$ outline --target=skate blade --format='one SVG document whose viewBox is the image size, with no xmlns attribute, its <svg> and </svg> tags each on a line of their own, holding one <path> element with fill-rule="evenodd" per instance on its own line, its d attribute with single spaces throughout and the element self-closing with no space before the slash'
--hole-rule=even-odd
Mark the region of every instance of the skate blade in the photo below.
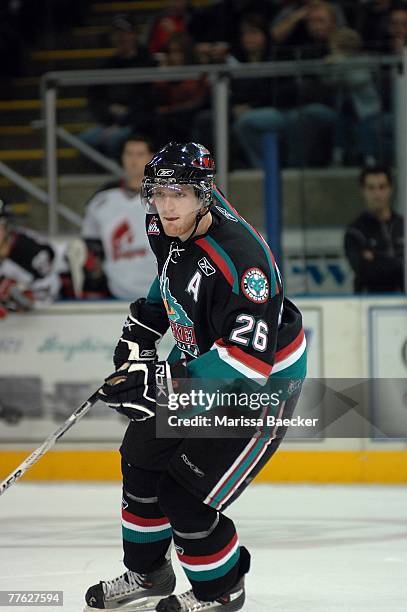
<svg viewBox="0 0 407 612">
<path fill-rule="evenodd" d="M 120 607 L 105 608 L 106 612 L 155 612 L 156 608 L 156 604 L 166 596 L 162 595 L 160 596 L 154 596 L 146 598 L 139 599 L 133 602 L 119 606 Z M 86 605 L 83 610 L 83 612 L 95 612 L 102 609 L 98 608 L 93 608 Z"/>
</svg>

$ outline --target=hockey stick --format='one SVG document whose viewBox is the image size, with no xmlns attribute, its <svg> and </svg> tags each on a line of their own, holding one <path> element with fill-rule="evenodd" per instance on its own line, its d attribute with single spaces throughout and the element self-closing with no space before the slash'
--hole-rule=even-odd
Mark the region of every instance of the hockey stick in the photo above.
<svg viewBox="0 0 407 612">
<path fill-rule="evenodd" d="M 96 402 L 98 398 L 97 395 L 100 389 L 98 389 L 70 415 L 68 419 L 54 432 L 29 456 L 11 473 L 7 477 L 0 485 L 0 495 L 2 495 L 7 489 L 18 481 L 49 449 L 53 447 L 56 443 L 79 419 L 83 417 Z"/>
</svg>

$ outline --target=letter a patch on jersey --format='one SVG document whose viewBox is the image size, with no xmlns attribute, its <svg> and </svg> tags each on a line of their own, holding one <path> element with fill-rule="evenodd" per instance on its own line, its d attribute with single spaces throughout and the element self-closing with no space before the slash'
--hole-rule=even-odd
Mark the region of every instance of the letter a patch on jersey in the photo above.
<svg viewBox="0 0 407 612">
<path fill-rule="evenodd" d="M 243 293 L 250 301 L 257 303 L 265 303 L 269 296 L 269 282 L 264 272 L 260 268 L 254 267 L 245 271 L 242 277 L 241 286 Z"/>
</svg>

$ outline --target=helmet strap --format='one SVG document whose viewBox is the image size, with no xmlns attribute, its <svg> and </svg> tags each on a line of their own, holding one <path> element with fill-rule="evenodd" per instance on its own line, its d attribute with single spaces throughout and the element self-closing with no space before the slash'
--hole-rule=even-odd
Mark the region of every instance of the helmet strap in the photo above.
<svg viewBox="0 0 407 612">
<path fill-rule="evenodd" d="M 196 216 L 194 228 L 192 232 L 188 238 L 184 241 L 184 243 L 189 241 L 193 238 L 196 233 L 198 226 L 200 222 L 209 212 L 210 208 L 210 204 L 198 210 Z"/>
</svg>

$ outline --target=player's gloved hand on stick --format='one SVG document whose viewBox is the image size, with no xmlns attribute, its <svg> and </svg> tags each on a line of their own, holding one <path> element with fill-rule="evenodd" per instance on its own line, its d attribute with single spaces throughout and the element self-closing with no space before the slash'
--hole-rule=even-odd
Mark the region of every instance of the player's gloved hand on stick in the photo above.
<svg viewBox="0 0 407 612">
<path fill-rule="evenodd" d="M 143 421 L 155 416 L 157 405 L 167 406 L 168 394 L 173 392 L 172 381 L 173 377 L 187 378 L 187 371 L 183 361 L 171 366 L 165 361 L 147 363 L 135 362 L 128 362 L 124 364 L 116 371 L 105 379 L 105 383 L 99 392 L 98 397 L 109 406 L 134 421 Z"/>
<path fill-rule="evenodd" d="M 162 322 L 158 319 L 154 322 L 154 311 L 152 307 L 146 304 L 146 298 L 141 298 L 130 305 L 130 313 L 125 322 L 122 330 L 122 334 L 115 349 L 113 359 L 115 367 L 119 369 L 124 363 L 133 361 L 152 362 L 157 359 L 157 345 L 165 331 L 162 327 Z"/>
</svg>

